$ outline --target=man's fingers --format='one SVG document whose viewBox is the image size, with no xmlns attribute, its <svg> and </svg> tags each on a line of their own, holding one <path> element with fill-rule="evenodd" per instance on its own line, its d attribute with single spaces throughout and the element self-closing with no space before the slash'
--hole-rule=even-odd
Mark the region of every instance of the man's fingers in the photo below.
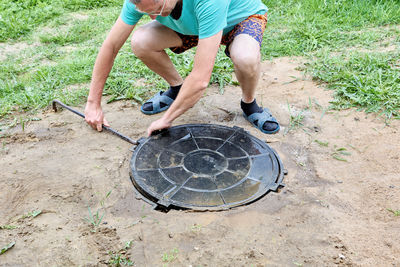
<svg viewBox="0 0 400 267">
<path fill-rule="evenodd" d="M 94 129 L 96 129 L 96 124 L 92 122 L 86 118 L 85 119 L 85 120 L 90 127 Z"/>
<path fill-rule="evenodd" d="M 149 128 L 147 130 L 147 136 L 150 137 L 153 130 Z"/>
<path fill-rule="evenodd" d="M 103 122 L 103 124 L 108 127 L 110 126 L 106 119 L 104 117 Z"/>
<path fill-rule="evenodd" d="M 102 125 L 103 124 L 99 123 L 96 125 L 97 131 L 101 132 L 102 130 Z"/>
</svg>

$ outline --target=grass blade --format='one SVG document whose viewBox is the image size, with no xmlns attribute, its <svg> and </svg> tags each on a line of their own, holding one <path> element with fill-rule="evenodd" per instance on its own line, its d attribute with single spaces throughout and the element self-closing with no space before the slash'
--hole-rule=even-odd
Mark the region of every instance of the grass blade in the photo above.
<svg viewBox="0 0 400 267">
<path fill-rule="evenodd" d="M 10 249 L 15 245 L 15 242 L 12 242 L 10 243 L 1 249 L 0 254 L 1 255 L 8 251 Z"/>
</svg>

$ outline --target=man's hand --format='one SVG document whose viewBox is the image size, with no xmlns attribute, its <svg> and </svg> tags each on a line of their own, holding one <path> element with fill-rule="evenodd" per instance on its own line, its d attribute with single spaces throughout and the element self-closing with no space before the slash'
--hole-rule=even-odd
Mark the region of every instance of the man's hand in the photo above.
<svg viewBox="0 0 400 267">
<path fill-rule="evenodd" d="M 104 116 L 101 106 L 93 104 L 87 102 L 85 110 L 85 119 L 88 124 L 94 129 L 98 131 L 102 131 L 102 123 L 106 126 L 110 126 Z"/>
<path fill-rule="evenodd" d="M 172 123 L 165 120 L 166 119 L 161 118 L 151 123 L 147 130 L 148 137 L 150 137 L 153 131 L 161 130 L 166 129 L 171 127 Z"/>
</svg>

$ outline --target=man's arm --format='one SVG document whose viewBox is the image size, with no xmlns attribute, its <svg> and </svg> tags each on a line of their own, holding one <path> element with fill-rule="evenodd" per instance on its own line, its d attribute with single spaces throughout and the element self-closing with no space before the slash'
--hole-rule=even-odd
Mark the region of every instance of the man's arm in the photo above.
<svg viewBox="0 0 400 267">
<path fill-rule="evenodd" d="M 209 83 L 211 76 L 222 35 L 222 30 L 218 33 L 210 37 L 198 40 L 199 41 L 194 60 L 194 66 L 191 73 L 189 75 L 185 80 L 176 99 L 170 107 L 162 117 L 162 118 L 153 122 L 148 128 L 147 133 L 150 136 L 153 131 L 169 128 L 174 120 L 196 104 L 203 94 Z"/>
<path fill-rule="evenodd" d="M 101 99 L 105 83 L 114 63 L 114 60 L 120 49 L 127 39 L 136 25 L 129 25 L 125 23 L 119 17 L 102 45 L 96 60 L 93 71 L 89 94 L 85 110 L 85 120 L 95 129 L 102 131 L 102 124 L 109 125 L 105 119 L 101 106 Z"/>
</svg>

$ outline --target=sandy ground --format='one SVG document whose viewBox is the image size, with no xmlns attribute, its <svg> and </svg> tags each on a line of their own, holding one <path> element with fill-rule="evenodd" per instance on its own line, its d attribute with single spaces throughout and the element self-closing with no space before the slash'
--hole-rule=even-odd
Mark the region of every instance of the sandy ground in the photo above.
<svg viewBox="0 0 400 267">
<path fill-rule="evenodd" d="M 175 125 L 187 123 L 211 123 L 242 127 L 259 138 L 268 142 L 279 154 L 289 174 L 283 179 L 286 186 L 277 193 L 270 193 L 251 205 L 220 212 L 195 212 L 171 210 L 167 213 L 156 211 L 148 204 L 136 198 L 129 176 L 130 144 L 108 133 L 97 133 L 86 125 L 82 119 L 65 110 L 57 113 L 47 111 L 40 115 L 41 120 L 29 123 L 23 130 L 17 127 L 9 137 L 3 138 L 0 154 L 0 225 L 13 225 L 19 228 L 0 230 L 0 249 L 13 241 L 16 245 L 0 256 L 0 266 L 105 266 L 111 258 L 110 253 L 120 254 L 122 258 L 128 257 L 138 266 L 400 266 L 400 218 L 389 210 L 400 210 L 400 145 L 399 120 L 386 125 L 381 118 L 353 110 L 325 112 L 333 93 L 318 86 L 296 70 L 300 59 L 284 58 L 262 64 L 262 76 L 258 91 L 258 101 L 272 110 L 281 123 L 282 129 L 279 134 L 268 136 L 257 131 L 242 117 L 239 105 L 240 91 L 239 87 L 228 87 L 221 96 L 216 87 L 211 87 L 197 105 L 176 121 Z M 118 102 L 104 106 L 107 118 L 113 128 L 135 139 L 142 138 L 149 123 L 161 115 L 147 116 L 140 113 L 139 107 L 131 102 Z M 89 216 L 88 207 L 105 215 L 96 232 L 84 218 Z M 304 115 L 303 126 L 289 131 L 290 115 L 295 117 L 300 114 Z M 41 210 L 41 214 L 35 217 L 23 216 L 35 210 Z M 341 148 L 352 155 L 340 155 Z M 132 241 L 130 248 L 124 249 L 127 241 Z M 335 155 L 348 161 L 335 160 Z"/>
</svg>

